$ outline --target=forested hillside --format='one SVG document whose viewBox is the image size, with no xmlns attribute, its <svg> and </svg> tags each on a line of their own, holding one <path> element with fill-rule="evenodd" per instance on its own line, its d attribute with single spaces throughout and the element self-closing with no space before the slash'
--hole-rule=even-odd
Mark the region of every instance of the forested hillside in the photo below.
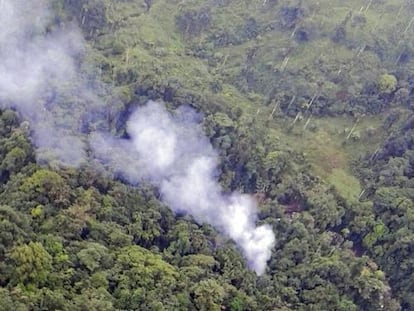
<svg viewBox="0 0 414 311">
<path fill-rule="evenodd" d="M 232 310 L 343 310 L 414 310 L 414 4 L 408 0 L 311 0 L 307 1 L 269 0 L 44 0 L 40 1 L 4 0 L 0 2 L 0 20 L 5 27 L 0 33 L 0 310 Z M 258 207 L 258 219 L 249 220 L 260 228 L 271 228 L 275 239 L 264 273 L 255 274 L 242 246 L 212 218 L 187 213 L 178 206 L 172 210 L 154 176 L 149 179 L 132 178 L 129 173 L 149 169 L 135 164 L 136 155 L 126 156 L 119 150 L 134 138 L 127 123 L 131 116 L 150 101 L 157 101 L 180 121 L 181 111 L 189 108 L 199 131 L 205 134 L 218 156 L 218 166 L 214 174 L 222 188 L 221 197 L 240 192 L 251 196 Z M 120 143 L 97 153 L 98 134 Z M 188 183 L 184 190 L 191 194 L 200 185 Z"/>
</svg>

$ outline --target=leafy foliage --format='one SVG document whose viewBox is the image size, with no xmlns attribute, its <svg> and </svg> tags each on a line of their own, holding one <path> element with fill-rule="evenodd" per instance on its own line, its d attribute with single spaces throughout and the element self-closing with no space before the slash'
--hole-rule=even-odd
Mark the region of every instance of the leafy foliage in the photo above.
<svg viewBox="0 0 414 311">
<path fill-rule="evenodd" d="M 203 113 L 203 127 L 220 156 L 220 182 L 226 191 L 240 190 L 254 195 L 260 207 L 259 222 L 271 224 L 276 235 L 276 242 L 266 275 L 259 277 L 249 270 L 235 245 L 206 224 L 197 224 L 188 216 L 174 214 L 158 200 L 158 191 L 147 185 L 129 186 L 92 163 L 78 169 L 61 168 L 56 165 L 39 167 L 36 163 L 27 124 L 12 110 L 3 110 L 0 115 L 0 310 L 297 310 L 413 310 L 413 233 L 414 119 L 412 111 L 414 49 L 406 38 L 413 33 L 409 25 L 413 7 L 400 0 L 387 4 L 372 0 L 362 10 L 360 1 L 215 1 L 166 1 L 52 0 L 51 4 L 56 13 L 55 26 L 77 21 L 87 41 L 86 55 L 79 55 L 80 69 L 91 85 L 98 81 L 112 86 L 102 104 L 103 114 L 98 113 L 87 122 L 91 128 L 104 128 L 120 136 L 125 134 L 125 121 L 132 109 L 150 99 L 163 101 L 169 106 L 191 105 Z"/>
</svg>

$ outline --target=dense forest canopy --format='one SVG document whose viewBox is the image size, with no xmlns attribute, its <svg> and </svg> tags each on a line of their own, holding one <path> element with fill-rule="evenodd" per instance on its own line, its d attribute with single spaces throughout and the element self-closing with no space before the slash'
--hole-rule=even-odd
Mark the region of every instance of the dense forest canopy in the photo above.
<svg viewBox="0 0 414 311">
<path fill-rule="evenodd" d="M 414 4 L 407 0 L 328 0 L 313 1 L 262 0 L 258 1 L 200 0 L 195 1 L 157 0 L 4 0 L 0 4 L 0 175 L 0 310 L 408 310 L 414 310 L 414 46 Z M 184 179 L 194 158 L 198 159 L 207 179 Z M 143 136 L 151 119 L 160 139 L 150 141 Z M 230 205 L 232 212 L 221 212 Z M 168 148 L 177 140 L 177 148 Z"/>
</svg>

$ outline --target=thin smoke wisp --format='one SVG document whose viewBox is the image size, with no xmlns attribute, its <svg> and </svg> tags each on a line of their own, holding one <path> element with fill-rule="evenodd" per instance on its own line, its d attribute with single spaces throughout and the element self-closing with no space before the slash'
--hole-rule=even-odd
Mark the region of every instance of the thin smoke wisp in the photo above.
<svg viewBox="0 0 414 311">
<path fill-rule="evenodd" d="M 79 118 L 74 116 L 86 109 L 74 100 L 63 97 L 70 97 L 70 93 L 83 94 L 85 89 L 80 82 L 76 60 L 84 49 L 84 41 L 80 31 L 75 25 L 71 24 L 53 28 L 49 27 L 53 16 L 45 1 L 9 0 L 1 0 L 0 5 L 0 108 L 15 108 L 29 124 L 32 135 L 32 140 L 37 150 L 38 160 L 42 162 L 44 153 L 47 157 L 57 159 L 63 164 L 76 166 L 83 162 L 86 156 L 85 151 L 85 141 L 79 133 Z"/>
</svg>

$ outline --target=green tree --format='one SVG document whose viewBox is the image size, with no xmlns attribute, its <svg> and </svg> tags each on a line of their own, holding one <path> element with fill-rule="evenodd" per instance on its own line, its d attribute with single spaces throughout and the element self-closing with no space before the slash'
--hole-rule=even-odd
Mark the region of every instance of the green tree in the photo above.
<svg viewBox="0 0 414 311">
<path fill-rule="evenodd" d="M 30 242 L 27 244 L 20 245 L 13 248 L 8 256 L 12 270 L 11 273 L 11 283 L 15 285 L 20 283 L 24 285 L 28 285 L 32 284 L 36 286 L 42 286 L 47 280 L 47 278 L 52 268 L 52 257 L 44 248 L 42 244 L 38 242 Z"/>
<path fill-rule="evenodd" d="M 207 279 L 201 281 L 195 285 L 194 290 L 194 300 L 198 310 L 205 311 L 217 311 L 221 310 L 221 304 L 225 296 L 225 292 L 222 286 L 218 282 L 213 279 Z"/>
<path fill-rule="evenodd" d="M 84 267 L 91 273 L 103 268 L 104 267 L 109 267 L 111 262 L 111 258 L 107 248 L 101 244 L 97 243 L 90 242 L 85 245 L 86 247 L 78 252 L 77 255 L 80 265 Z"/>
<path fill-rule="evenodd" d="M 138 246 L 130 246 L 120 249 L 117 253 L 116 260 L 114 266 L 111 270 L 112 279 L 116 282 L 117 286 L 114 291 L 114 295 L 117 300 L 115 304 L 118 308 L 131 309 L 152 309 L 154 301 L 158 301 L 166 308 L 176 306 L 178 302 L 175 297 L 178 291 L 180 278 L 176 268 L 163 261 L 160 255 L 154 254 L 148 250 Z"/>
<path fill-rule="evenodd" d="M 45 205 L 50 204 L 56 207 L 66 207 L 69 205 L 71 198 L 71 191 L 65 180 L 57 173 L 46 169 L 40 169 L 31 176 L 24 180 L 24 181 L 20 188 L 26 199 Z"/>
</svg>

